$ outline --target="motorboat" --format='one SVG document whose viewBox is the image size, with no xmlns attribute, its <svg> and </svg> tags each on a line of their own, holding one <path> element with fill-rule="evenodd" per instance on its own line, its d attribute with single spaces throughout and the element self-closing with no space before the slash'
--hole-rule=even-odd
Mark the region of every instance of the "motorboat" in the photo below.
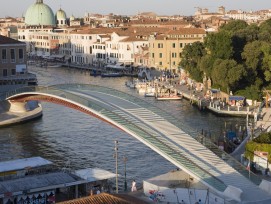
<svg viewBox="0 0 271 204">
<path fill-rule="evenodd" d="M 105 73 L 101 73 L 101 77 L 121 77 L 124 75 L 122 73 L 118 72 L 103 72 Z"/>
<path fill-rule="evenodd" d="M 160 100 L 180 100 L 184 97 L 181 95 L 159 95 L 155 97 L 157 98 L 155 99 Z"/>
<path fill-rule="evenodd" d="M 116 70 L 121 71 L 125 69 L 126 69 L 124 65 L 125 64 L 118 63 L 116 64 L 109 64 L 104 67 L 107 69 Z"/>
<path fill-rule="evenodd" d="M 155 97 L 155 92 L 147 92 L 149 93 L 145 93 L 145 97 Z"/>
<path fill-rule="evenodd" d="M 62 67 L 62 64 L 48 64 L 47 67 L 50 68 L 55 68 Z"/>
</svg>

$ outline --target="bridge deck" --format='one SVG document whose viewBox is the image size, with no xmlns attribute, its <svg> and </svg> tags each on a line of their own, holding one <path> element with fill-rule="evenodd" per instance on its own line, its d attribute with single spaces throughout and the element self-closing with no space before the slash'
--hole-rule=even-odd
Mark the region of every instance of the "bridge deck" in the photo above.
<svg viewBox="0 0 271 204">
<path fill-rule="evenodd" d="M 60 86 L 56 86 L 57 89 L 45 89 L 37 90 L 37 93 L 44 93 L 70 100 L 89 108 L 104 119 L 117 126 L 132 135 L 171 162 L 191 175 L 199 179 L 209 187 L 218 192 L 222 192 L 230 185 L 241 189 L 243 193 L 241 198 L 243 203 L 250 202 L 258 202 L 262 200 L 267 203 L 271 201 L 271 196 L 261 190 L 257 185 L 262 181 L 252 174 L 249 177 L 248 172 L 243 166 L 218 148 L 205 138 L 199 137 L 195 137 L 195 133 L 165 112 L 138 98 L 114 90 L 96 86 L 70 85 L 64 85 Z"/>
</svg>

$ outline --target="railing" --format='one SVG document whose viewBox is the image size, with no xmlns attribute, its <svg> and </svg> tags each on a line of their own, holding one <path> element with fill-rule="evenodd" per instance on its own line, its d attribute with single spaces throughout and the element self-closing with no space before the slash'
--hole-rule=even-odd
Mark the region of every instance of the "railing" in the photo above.
<svg viewBox="0 0 271 204">
<path fill-rule="evenodd" d="M 209 173 L 186 157 L 182 152 L 175 149 L 174 144 L 164 141 L 163 138 L 151 134 L 140 127 L 128 121 L 128 120 L 98 104 L 94 101 L 90 101 L 82 97 L 68 92 L 70 90 L 79 90 L 83 88 L 89 88 L 93 91 L 98 91 L 122 98 L 141 106 L 165 119 L 191 136 L 199 141 L 203 145 L 209 149 L 226 162 L 241 174 L 259 186 L 261 179 L 254 174 L 249 172 L 246 168 L 232 157 L 220 149 L 207 138 L 198 137 L 198 133 L 174 117 L 157 107 L 155 107 L 151 104 L 138 98 L 122 92 L 112 89 L 94 85 L 66 84 L 64 85 L 59 85 L 48 87 L 27 87 L 10 92 L 6 94 L 6 98 L 13 95 L 25 92 L 39 92 L 52 94 L 58 96 L 74 101 L 92 109 L 93 110 L 98 112 L 108 118 L 114 121 L 123 127 L 132 132 L 142 139 L 148 144 L 154 147 L 162 153 L 192 172 L 207 183 L 220 191 L 225 191 L 226 186 L 223 182 Z"/>
</svg>

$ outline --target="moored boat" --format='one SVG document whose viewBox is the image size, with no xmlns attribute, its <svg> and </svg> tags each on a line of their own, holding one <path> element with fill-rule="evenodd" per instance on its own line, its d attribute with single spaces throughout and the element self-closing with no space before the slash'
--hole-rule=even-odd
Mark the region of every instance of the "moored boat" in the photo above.
<svg viewBox="0 0 271 204">
<path fill-rule="evenodd" d="M 101 77 L 121 77 L 124 75 L 122 73 L 118 72 L 104 72 L 106 73 L 101 73 Z"/>
<path fill-rule="evenodd" d="M 181 95 L 159 95 L 161 96 L 156 96 L 156 99 L 159 100 L 180 100 L 184 97 Z"/>
<path fill-rule="evenodd" d="M 62 64 L 48 64 L 47 67 L 51 68 L 55 68 L 62 67 Z"/>
</svg>

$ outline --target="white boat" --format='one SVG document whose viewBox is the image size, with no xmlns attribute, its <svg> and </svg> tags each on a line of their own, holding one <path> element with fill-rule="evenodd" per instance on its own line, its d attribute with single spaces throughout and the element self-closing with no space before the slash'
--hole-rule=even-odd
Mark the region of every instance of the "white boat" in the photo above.
<svg viewBox="0 0 271 204">
<path fill-rule="evenodd" d="M 159 100 L 180 100 L 184 97 L 181 95 L 159 95 L 161 96 L 157 96 L 156 99 Z"/>
<path fill-rule="evenodd" d="M 155 97 L 155 93 L 153 92 L 148 92 L 150 93 L 145 93 L 145 97 Z"/>
<path fill-rule="evenodd" d="M 125 69 L 125 68 L 124 64 L 116 63 L 118 64 L 109 64 L 105 66 L 107 70 L 108 69 L 115 70 L 119 70 L 120 71 Z"/>
</svg>

